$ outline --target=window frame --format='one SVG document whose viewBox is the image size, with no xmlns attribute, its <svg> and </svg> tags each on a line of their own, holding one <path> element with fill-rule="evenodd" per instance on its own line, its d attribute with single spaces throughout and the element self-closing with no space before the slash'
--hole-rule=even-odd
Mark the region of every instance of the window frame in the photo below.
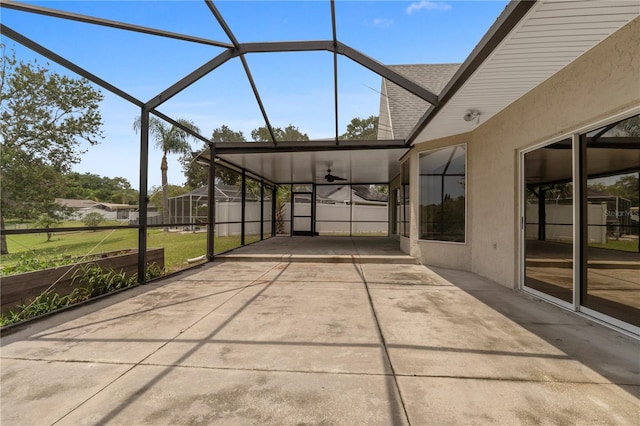
<svg viewBox="0 0 640 426">
<path fill-rule="evenodd" d="M 417 240 L 420 241 L 432 243 L 439 243 L 461 245 L 467 245 L 468 241 L 468 154 L 468 150 L 467 143 L 459 143 L 461 144 L 456 144 L 439 147 L 422 151 L 418 153 L 418 165 L 417 169 L 418 181 L 418 196 L 417 198 L 418 214 Z M 423 174 L 421 170 L 420 161 L 423 156 L 428 154 L 447 149 L 462 147 L 464 150 L 464 198 L 464 237 L 463 241 L 453 241 L 437 239 L 423 239 L 421 230 L 422 224 L 422 189 L 423 181 L 422 183 Z M 454 174 L 450 175 L 439 175 L 443 177 L 447 176 L 461 176 L 458 174 Z M 424 175 L 429 177 L 429 174 Z"/>
</svg>

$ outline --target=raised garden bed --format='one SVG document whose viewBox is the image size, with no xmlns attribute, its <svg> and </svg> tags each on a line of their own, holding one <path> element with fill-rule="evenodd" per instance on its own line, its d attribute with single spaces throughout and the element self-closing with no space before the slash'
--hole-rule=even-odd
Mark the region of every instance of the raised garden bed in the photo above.
<svg viewBox="0 0 640 426">
<path fill-rule="evenodd" d="M 97 265 L 104 269 L 122 272 L 129 276 L 138 272 L 138 252 L 135 248 L 128 250 L 122 250 L 112 253 L 102 253 L 89 260 L 77 264 L 73 264 L 2 277 L 0 283 L 0 297 L 1 303 L 0 312 L 3 314 L 16 307 L 25 301 L 34 299 L 53 284 L 52 291 L 62 296 L 70 294 L 74 288 L 72 284 L 73 278 L 82 272 L 83 268 L 89 265 Z M 164 248 L 147 249 L 147 266 L 154 265 L 164 270 Z"/>
</svg>

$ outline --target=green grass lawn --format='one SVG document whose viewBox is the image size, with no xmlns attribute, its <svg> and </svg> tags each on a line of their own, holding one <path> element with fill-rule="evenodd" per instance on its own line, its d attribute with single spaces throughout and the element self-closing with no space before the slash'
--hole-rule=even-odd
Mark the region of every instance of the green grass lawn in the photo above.
<svg viewBox="0 0 640 426">
<path fill-rule="evenodd" d="M 40 260 L 40 262 L 22 262 L 18 270 L 23 271 L 38 269 L 61 265 L 63 263 L 42 261 L 46 259 L 59 259 L 65 256 L 78 256 L 130 249 L 138 249 L 138 229 L 107 229 L 95 231 L 56 232 L 48 242 L 46 234 L 6 235 L 9 254 L 0 256 L 0 267 L 15 265 L 23 256 L 29 261 Z M 164 248 L 165 264 L 165 271 L 170 273 L 189 267 L 188 259 L 199 257 L 207 253 L 207 232 L 166 232 L 160 228 L 148 229 L 147 244 L 148 248 Z M 54 294 L 41 299 L 34 305 L 27 300 L 28 307 L 16 315 L 4 313 L 0 318 L 0 325 L 6 325 L 61 308 L 68 305 L 61 305 L 51 302 L 65 300 Z M 240 246 L 240 235 L 229 237 L 215 237 L 214 248 L 217 254 Z M 247 236 L 247 242 L 255 240 L 255 236 Z"/>
<path fill-rule="evenodd" d="M 589 246 L 594 247 L 614 250 L 631 252 L 636 253 L 638 252 L 638 240 L 608 240 L 606 244 L 589 243 Z"/>
<path fill-rule="evenodd" d="M 9 255 L 0 256 L 0 265 L 6 266 L 16 263 L 21 253 L 32 251 L 33 255 L 51 258 L 58 258 L 64 256 L 74 256 L 128 249 L 138 249 L 138 229 L 117 229 L 112 230 L 65 232 L 55 232 L 49 242 L 45 234 L 6 235 Z M 160 228 L 148 230 L 147 247 L 152 248 L 165 248 L 165 267 L 170 273 L 188 267 L 187 259 L 194 258 L 206 254 L 207 244 L 207 232 L 190 233 L 166 232 Z M 240 246 L 240 236 L 215 237 L 215 252 L 219 253 Z"/>
</svg>

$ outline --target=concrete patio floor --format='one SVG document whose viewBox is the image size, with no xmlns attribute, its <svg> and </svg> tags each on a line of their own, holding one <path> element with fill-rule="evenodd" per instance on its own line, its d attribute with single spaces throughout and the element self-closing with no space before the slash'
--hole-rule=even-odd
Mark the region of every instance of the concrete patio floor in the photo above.
<svg viewBox="0 0 640 426">
<path fill-rule="evenodd" d="M 640 343 L 630 337 L 523 294 L 511 291 L 470 273 L 425 267 L 416 264 L 373 261 L 379 248 L 367 253 L 333 253 L 352 258 L 327 262 L 298 259 L 246 261 L 231 257 L 156 283 L 138 287 L 35 323 L 2 338 L 1 367 L 1 424 L 6 425 L 149 424 L 350 424 L 373 425 L 404 424 L 501 424 L 640 424 Z M 269 251 L 255 243 L 253 250 Z M 386 256 L 401 255 L 390 250 Z"/>
</svg>

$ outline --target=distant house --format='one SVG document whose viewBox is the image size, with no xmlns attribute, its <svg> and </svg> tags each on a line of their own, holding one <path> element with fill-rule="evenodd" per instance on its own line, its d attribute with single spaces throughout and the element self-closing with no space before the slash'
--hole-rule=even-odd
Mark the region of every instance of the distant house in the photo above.
<svg viewBox="0 0 640 426">
<path fill-rule="evenodd" d="M 358 205 L 375 205 L 386 206 L 388 201 L 388 195 L 378 191 L 373 187 L 366 185 L 358 185 L 324 186 L 318 185 L 316 188 L 316 198 L 318 203 L 329 204 L 333 204 L 340 203 Z"/>
<path fill-rule="evenodd" d="M 131 213 L 138 210 L 138 206 L 134 205 L 110 203 L 96 202 L 92 200 L 88 200 L 66 199 L 58 198 L 54 201 L 59 205 L 70 211 L 69 218 L 75 220 L 81 220 L 87 215 L 91 213 L 98 213 L 105 217 L 108 220 L 129 220 Z"/>
<path fill-rule="evenodd" d="M 94 207 L 98 203 L 92 200 L 84 200 L 72 199 L 56 198 L 55 201 L 56 204 L 62 207 L 61 212 L 62 214 L 72 220 L 81 220 L 86 214 L 86 210 Z"/>
<path fill-rule="evenodd" d="M 72 199 L 56 198 L 55 203 L 67 209 L 72 210 L 76 212 L 82 209 L 89 208 L 95 206 L 97 202 L 90 200 L 82 200 Z"/>
<path fill-rule="evenodd" d="M 131 213 L 138 210 L 138 206 L 136 205 L 119 204 L 111 203 L 96 203 L 95 205 L 82 210 L 86 214 L 84 215 L 94 212 L 101 214 L 108 220 L 128 220 Z"/>
</svg>

